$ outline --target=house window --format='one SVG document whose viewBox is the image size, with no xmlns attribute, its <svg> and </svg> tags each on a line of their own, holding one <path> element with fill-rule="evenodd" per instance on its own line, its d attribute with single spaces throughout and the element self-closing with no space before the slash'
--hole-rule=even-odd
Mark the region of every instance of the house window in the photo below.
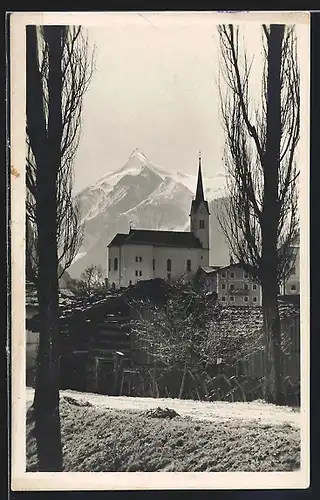
<svg viewBox="0 0 320 500">
<path fill-rule="evenodd" d="M 118 258 L 114 258 L 114 271 L 117 271 L 118 269 Z"/>
<path fill-rule="evenodd" d="M 233 284 L 231 284 L 229 288 L 230 291 L 233 291 L 235 289 L 235 285 Z"/>
<path fill-rule="evenodd" d="M 257 297 L 255 296 L 253 296 L 253 299 L 252 299 L 255 304 L 257 301 Z"/>
<path fill-rule="evenodd" d="M 140 278 L 142 275 L 142 271 L 140 269 L 139 274 Z"/>
<path fill-rule="evenodd" d="M 244 284 L 244 290 L 249 290 L 249 285 L 248 284 Z"/>
<path fill-rule="evenodd" d="M 187 272 L 191 272 L 191 261 L 189 258 L 187 261 Z"/>
<path fill-rule="evenodd" d="M 204 220 L 199 220 L 199 227 L 200 229 L 204 229 L 205 228 L 205 224 Z"/>
<path fill-rule="evenodd" d="M 246 280 L 248 277 L 249 277 L 247 272 L 245 270 L 243 275 Z"/>
<path fill-rule="evenodd" d="M 234 296 L 230 296 L 230 302 L 234 302 Z"/>
<path fill-rule="evenodd" d="M 296 289 L 297 289 L 295 284 L 292 284 L 291 287 L 291 291 L 296 291 Z"/>
<path fill-rule="evenodd" d="M 203 260 L 203 255 L 201 255 L 201 260 Z"/>
<path fill-rule="evenodd" d="M 296 274 L 296 268 L 297 267 L 293 266 L 291 272 L 292 275 Z"/>
<path fill-rule="evenodd" d="M 253 284 L 252 286 L 252 290 L 257 290 L 257 284 Z"/>
<path fill-rule="evenodd" d="M 153 270 L 154 272 L 155 270 L 155 259 L 154 257 L 152 262 Z"/>
<path fill-rule="evenodd" d="M 171 259 L 168 259 L 167 262 L 167 271 L 170 272 L 171 272 Z"/>
<path fill-rule="evenodd" d="M 224 296 L 222 296 L 221 299 L 222 302 L 225 302 L 226 301 L 226 297 Z"/>
<path fill-rule="evenodd" d="M 137 276 L 139 275 L 139 271 L 137 269 L 135 272 L 136 277 Z"/>
<path fill-rule="evenodd" d="M 109 258 L 109 269 L 108 267 L 110 273 L 111 269 L 111 258 Z"/>
<path fill-rule="evenodd" d="M 248 296 L 244 296 L 243 299 L 244 302 L 248 302 L 249 301 L 249 297 Z"/>
<path fill-rule="evenodd" d="M 224 270 L 221 274 L 222 279 L 223 278 L 226 278 L 226 273 Z"/>
<path fill-rule="evenodd" d="M 224 283 L 221 284 L 221 289 L 224 290 L 226 289 L 226 284 Z"/>
<path fill-rule="evenodd" d="M 230 277 L 233 278 L 235 277 L 235 273 L 234 272 L 230 272 Z"/>
<path fill-rule="evenodd" d="M 139 260 L 139 262 L 142 262 L 142 257 L 140 255 Z"/>
<path fill-rule="evenodd" d="M 168 272 L 167 274 L 167 278 L 170 282 L 171 278 L 171 273 Z"/>
<path fill-rule="evenodd" d="M 135 259 L 136 262 L 140 261 L 139 260 L 138 256 L 136 256 Z"/>
</svg>

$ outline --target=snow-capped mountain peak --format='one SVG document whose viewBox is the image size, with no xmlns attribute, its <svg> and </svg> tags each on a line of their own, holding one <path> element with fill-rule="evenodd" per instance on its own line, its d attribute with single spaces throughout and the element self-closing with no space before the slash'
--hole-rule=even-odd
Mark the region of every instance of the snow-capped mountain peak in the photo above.
<svg viewBox="0 0 320 500">
<path fill-rule="evenodd" d="M 140 163 L 149 163 L 149 161 L 145 154 L 140 151 L 139 148 L 135 148 L 137 149 L 134 149 L 129 158 L 130 159 L 136 159 L 140 161 L 142 162 Z"/>
</svg>

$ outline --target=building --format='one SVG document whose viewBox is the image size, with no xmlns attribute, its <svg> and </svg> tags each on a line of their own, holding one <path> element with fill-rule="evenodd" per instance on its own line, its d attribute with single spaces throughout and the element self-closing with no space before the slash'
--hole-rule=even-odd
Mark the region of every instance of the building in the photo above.
<svg viewBox="0 0 320 500">
<path fill-rule="evenodd" d="M 283 285 L 282 288 L 282 295 L 300 295 L 300 237 L 298 236 L 292 246 L 293 258 L 293 264 L 290 275 Z"/>
<path fill-rule="evenodd" d="M 190 232 L 145 230 L 141 229 L 132 229 L 126 234 L 118 233 L 108 245 L 108 255 L 109 259 L 108 274 L 109 283 L 117 288 L 126 287 L 140 280 L 146 280 L 160 278 L 172 281 L 181 278 L 189 279 L 194 276 L 200 265 L 209 266 L 209 220 L 210 216 L 208 204 L 204 197 L 201 167 L 201 156 L 199 156 L 199 163 L 196 195 L 191 205 L 190 218 Z"/>
<path fill-rule="evenodd" d="M 260 306 L 262 297 L 260 285 L 254 282 L 252 278 L 238 263 L 231 263 L 230 265 L 222 267 L 214 266 L 200 266 L 196 274 L 196 278 L 200 284 L 204 286 L 210 291 L 215 291 L 218 296 L 218 300 L 225 304 L 240 306 L 253 305 Z"/>
</svg>

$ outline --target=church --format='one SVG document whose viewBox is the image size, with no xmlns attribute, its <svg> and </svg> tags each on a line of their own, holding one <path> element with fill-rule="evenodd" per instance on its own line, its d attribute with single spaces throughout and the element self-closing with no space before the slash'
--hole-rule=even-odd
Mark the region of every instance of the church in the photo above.
<svg viewBox="0 0 320 500">
<path fill-rule="evenodd" d="M 130 229 L 128 234 L 118 233 L 108 245 L 109 266 L 108 279 L 110 284 L 117 288 L 126 287 L 140 280 L 147 280 L 157 278 L 173 281 L 181 278 L 188 279 L 192 277 L 200 266 L 209 266 L 209 207 L 204 195 L 201 166 L 201 156 L 199 155 L 198 177 L 195 197 L 192 201 L 190 213 L 190 232 L 135 229 Z"/>
</svg>

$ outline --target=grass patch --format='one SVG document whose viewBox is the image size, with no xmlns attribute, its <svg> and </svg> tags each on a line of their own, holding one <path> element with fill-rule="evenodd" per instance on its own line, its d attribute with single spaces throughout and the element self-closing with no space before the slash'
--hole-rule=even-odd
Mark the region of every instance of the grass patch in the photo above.
<svg viewBox="0 0 320 500">
<path fill-rule="evenodd" d="M 64 472 L 128 472 L 132 471 L 193 472 L 203 471 L 212 472 L 239 471 L 260 472 L 297 470 L 300 466 L 300 431 L 288 425 L 265 425 L 252 422 L 248 423 L 238 420 L 227 422 L 200 422 L 190 418 L 177 416 L 171 419 L 151 417 L 144 412 L 137 412 L 125 410 L 105 409 L 94 407 L 78 406 L 69 401 L 62 399 L 60 405 L 64 464 Z M 29 406 L 27 413 L 27 471 L 37 471 L 37 460 L 36 445 L 33 433 L 34 425 L 32 411 Z"/>
</svg>

